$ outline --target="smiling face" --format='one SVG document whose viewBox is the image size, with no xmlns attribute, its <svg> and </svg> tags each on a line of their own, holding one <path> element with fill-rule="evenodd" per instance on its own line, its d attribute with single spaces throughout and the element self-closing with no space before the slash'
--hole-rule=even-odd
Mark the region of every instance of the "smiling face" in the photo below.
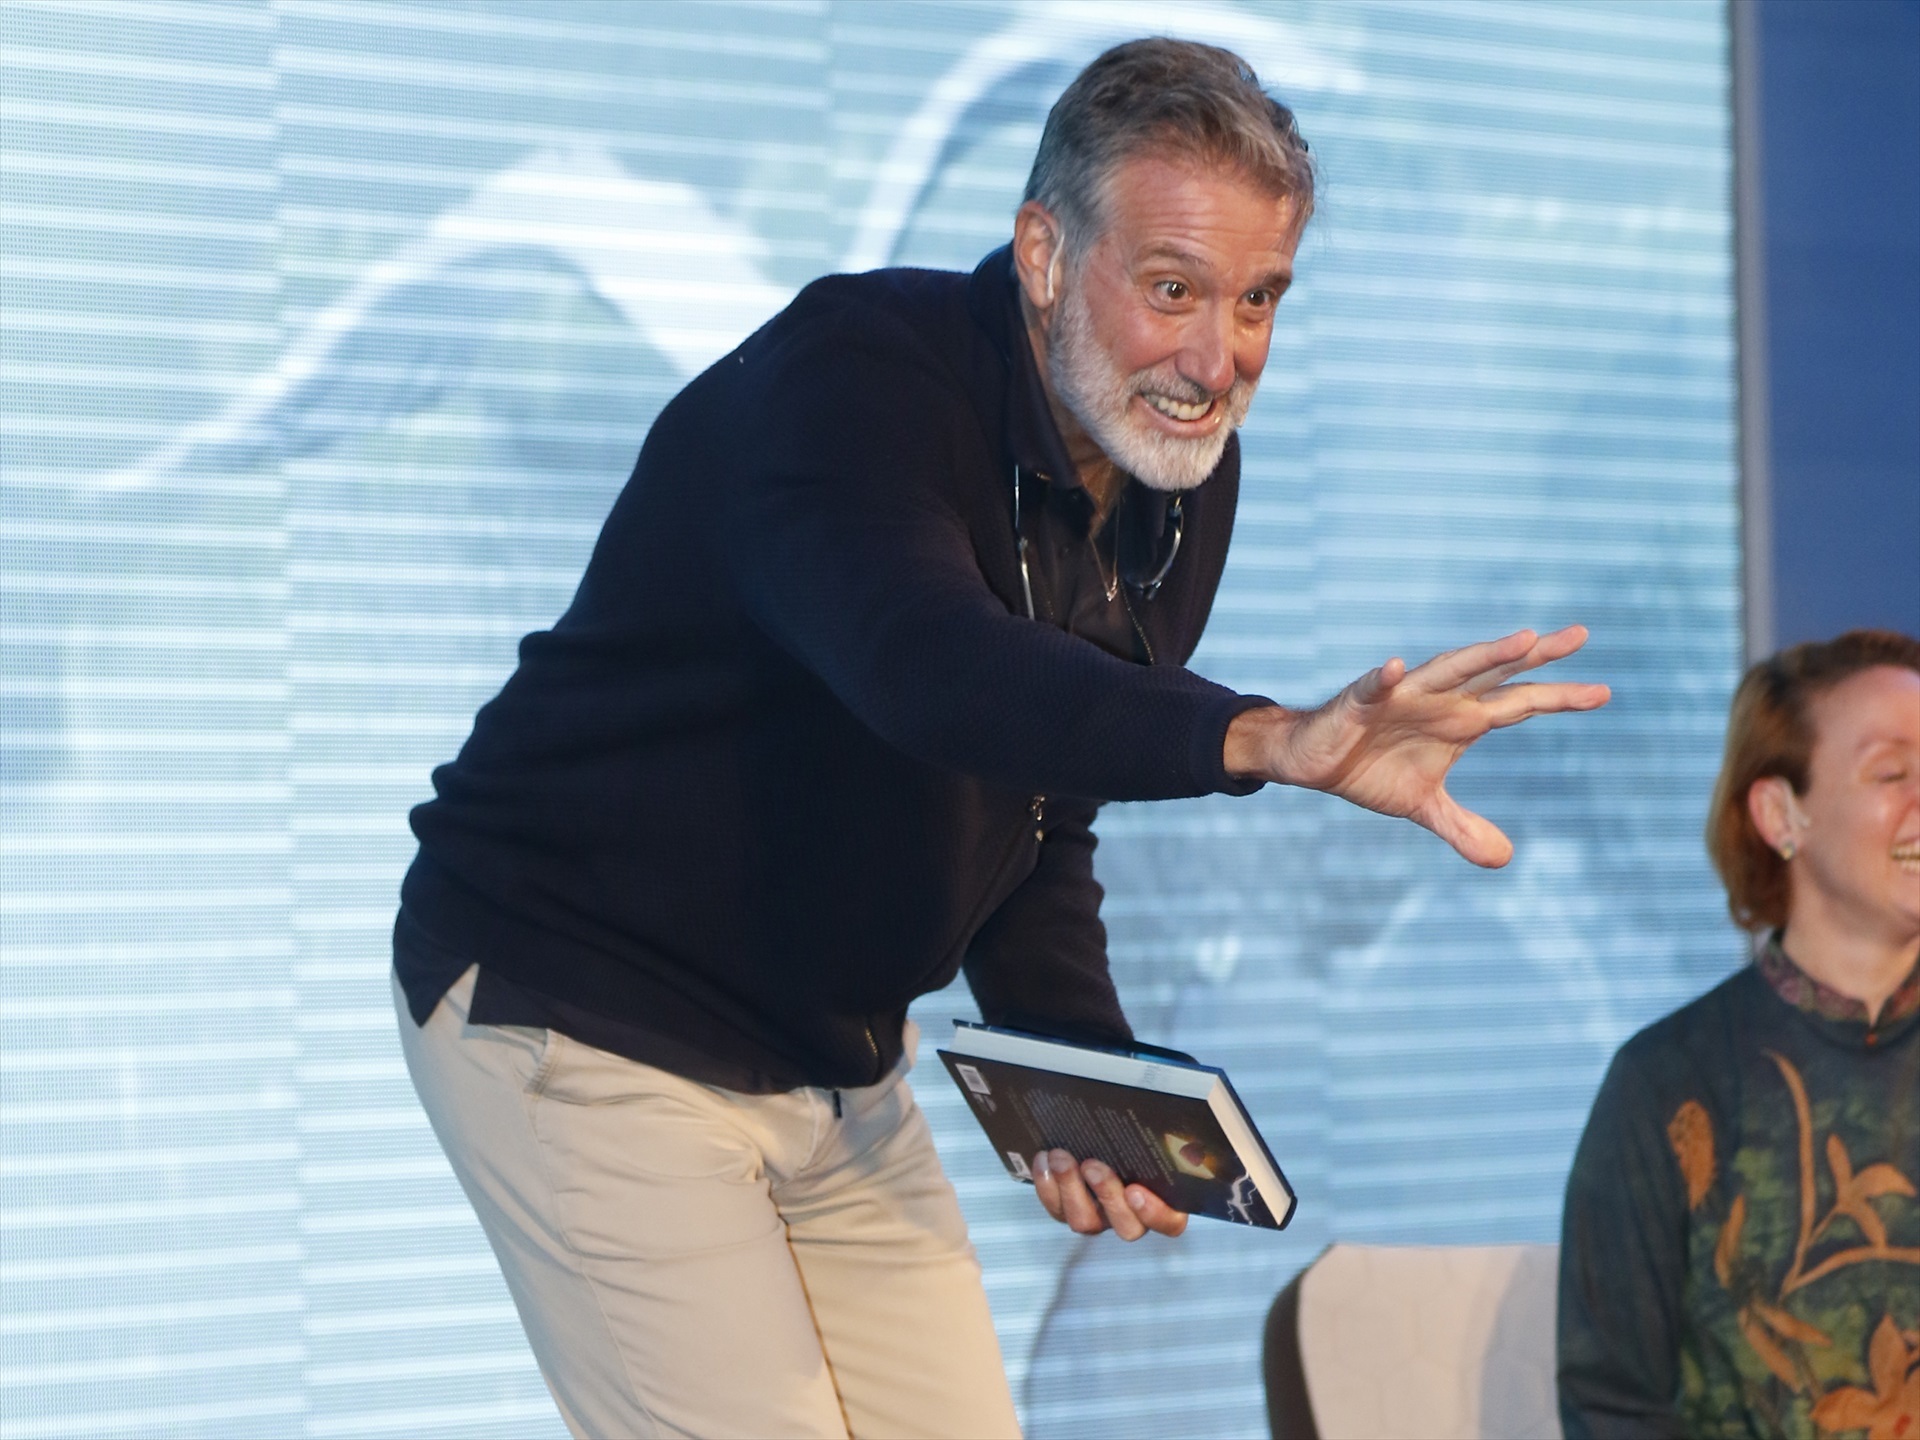
<svg viewBox="0 0 1920 1440">
<path fill-rule="evenodd" d="M 1920 942 L 1920 672 L 1882 664 L 1852 675 L 1813 699 L 1810 707 L 1814 730 L 1807 789 L 1788 808 L 1787 824 L 1797 853 L 1790 872 L 1790 915 L 1814 905 L 1853 929 L 1899 945 Z"/>
<path fill-rule="evenodd" d="M 1232 173 L 1149 154 L 1123 161 L 1107 180 L 1098 235 L 1082 238 L 1079 254 L 1064 252 L 1058 224 L 1036 201 L 1023 206 L 1016 222 L 1015 261 L 1027 304 L 1029 327 L 1057 423 L 1082 475 L 1109 462 L 1159 490 L 1180 491 L 1200 484 L 1216 467 L 1230 435 L 1244 419 L 1268 357 L 1275 308 L 1290 283 L 1298 233 L 1296 206 Z"/>
</svg>

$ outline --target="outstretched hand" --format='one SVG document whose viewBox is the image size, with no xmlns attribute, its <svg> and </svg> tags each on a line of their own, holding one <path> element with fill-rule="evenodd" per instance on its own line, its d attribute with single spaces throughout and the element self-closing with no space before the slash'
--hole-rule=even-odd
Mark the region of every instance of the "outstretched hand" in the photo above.
<svg viewBox="0 0 1920 1440">
<path fill-rule="evenodd" d="M 1397 658 L 1360 677 L 1322 707 L 1306 713 L 1270 707 L 1243 712 L 1228 728 L 1225 756 L 1229 773 L 1325 791 L 1380 813 L 1407 818 L 1433 832 L 1471 862 L 1490 868 L 1507 864 L 1514 848 L 1500 828 L 1456 802 L 1446 791 L 1446 776 L 1460 756 L 1484 734 L 1543 714 L 1597 709 L 1611 697 L 1606 685 L 1570 683 L 1508 683 L 1515 676 L 1574 653 L 1587 641 L 1586 628 L 1574 625 L 1543 637 L 1529 630 L 1439 655 L 1411 671 Z"/>
</svg>

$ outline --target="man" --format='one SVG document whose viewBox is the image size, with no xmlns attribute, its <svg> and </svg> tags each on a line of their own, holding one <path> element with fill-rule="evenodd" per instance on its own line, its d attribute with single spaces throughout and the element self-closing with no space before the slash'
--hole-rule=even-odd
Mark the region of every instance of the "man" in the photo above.
<svg viewBox="0 0 1920 1440">
<path fill-rule="evenodd" d="M 898 270 L 823 280 L 678 395 L 656 421 L 565 617 L 523 642 L 520 666 L 413 819 L 421 844 L 395 933 L 403 1044 L 428 1113 L 490 1237 L 561 1413 L 577 1434 L 1009 1434 L 1016 1424 L 966 1231 L 908 1087 L 908 1003 L 965 970 L 986 1019 L 1077 1037 L 1129 1039 L 1108 975 L 1090 828 L 1099 803 L 1303 784 L 1426 825 L 1478 864 L 1505 863 L 1506 837 L 1445 794 L 1451 762 L 1488 728 L 1605 702 L 1603 686 L 1504 684 L 1579 647 L 1583 633 L 1518 634 L 1407 669 L 1392 660 L 1311 713 L 1236 694 L 1187 672 L 1225 560 L 1239 478 L 1237 441 L 1314 198 L 1305 142 L 1237 56 L 1157 39 L 1117 47 L 1076 79 L 1051 113 L 1011 243 L 968 276 Z M 1090 1157 L 1036 1156 L 1039 1201 L 1078 1232 L 1180 1233 L 1186 1219 Z"/>
</svg>

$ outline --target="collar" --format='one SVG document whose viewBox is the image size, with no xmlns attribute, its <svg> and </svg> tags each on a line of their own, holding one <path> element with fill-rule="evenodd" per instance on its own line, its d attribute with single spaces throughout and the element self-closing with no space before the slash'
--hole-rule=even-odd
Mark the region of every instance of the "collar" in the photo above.
<svg viewBox="0 0 1920 1440">
<path fill-rule="evenodd" d="M 1011 462 L 1059 489 L 1083 489 L 1054 420 L 1032 348 L 1026 336 L 1009 244 L 989 253 L 976 268 L 968 283 L 968 308 L 997 351 L 1007 371 L 1003 443 Z"/>
<path fill-rule="evenodd" d="M 1774 930 L 1757 952 L 1754 963 L 1762 976 L 1781 1000 L 1822 1024 L 1820 1028 L 1845 1043 L 1866 1048 L 1876 1047 L 1908 1029 L 1920 1015 L 1920 963 L 1884 1003 L 1878 1019 L 1869 1026 L 1865 1002 L 1841 993 L 1803 971 L 1784 950 L 1781 931 Z"/>
<path fill-rule="evenodd" d="M 986 255 L 968 281 L 967 302 L 972 317 L 992 342 L 1007 370 L 1003 444 L 1010 463 L 1041 480 L 1056 494 L 1085 493 L 1055 421 L 1024 322 L 1009 244 Z M 1171 497 L 1129 476 L 1122 494 L 1123 505 L 1141 534 L 1156 540 L 1164 530 Z"/>
</svg>

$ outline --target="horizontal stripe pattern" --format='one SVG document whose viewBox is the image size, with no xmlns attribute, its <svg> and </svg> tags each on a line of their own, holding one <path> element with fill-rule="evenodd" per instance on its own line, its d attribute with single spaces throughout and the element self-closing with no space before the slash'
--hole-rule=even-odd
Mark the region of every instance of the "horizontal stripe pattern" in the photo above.
<svg viewBox="0 0 1920 1440">
<path fill-rule="evenodd" d="M 0 344 L 0 1225 L 0 1436 L 561 1434 L 489 1253 L 410 1093 L 387 1010 L 387 929 L 411 845 L 404 817 L 512 665 L 517 639 L 560 613 L 653 414 L 804 281 L 876 246 L 898 263 L 966 268 L 1005 237 L 1048 102 L 1104 43 L 1167 21 L 1123 5 L 417 3 L 413 0 L 8 0 L 0 49 Z M 1311 795 L 1110 808 L 1099 858 L 1115 972 L 1138 1031 L 1228 1066 L 1303 1200 L 1283 1237 L 1199 1226 L 1177 1246 L 1084 1248 L 1039 1219 L 937 1075 L 921 1094 L 970 1220 L 1029 1434 L 1261 1433 L 1258 1320 L 1275 1290 L 1327 1242 L 1552 1239 L 1567 1158 L 1611 1047 L 1738 960 L 1697 837 L 1739 649 L 1725 14 L 1710 0 L 1525 5 L 1476 0 L 1303 0 L 1187 7 L 1181 24 L 1244 52 L 1296 107 L 1325 183 L 1248 431 L 1240 533 L 1197 668 L 1244 691 L 1315 701 L 1372 664 L 1527 625 L 1587 622 L 1595 641 L 1570 671 L 1616 684 L 1611 710 L 1498 735 L 1462 766 L 1456 790 L 1515 834 L 1521 856 L 1501 875 L 1471 874 L 1426 835 Z M 916 1006 L 929 1046 L 972 1004 L 960 987 Z"/>
</svg>

